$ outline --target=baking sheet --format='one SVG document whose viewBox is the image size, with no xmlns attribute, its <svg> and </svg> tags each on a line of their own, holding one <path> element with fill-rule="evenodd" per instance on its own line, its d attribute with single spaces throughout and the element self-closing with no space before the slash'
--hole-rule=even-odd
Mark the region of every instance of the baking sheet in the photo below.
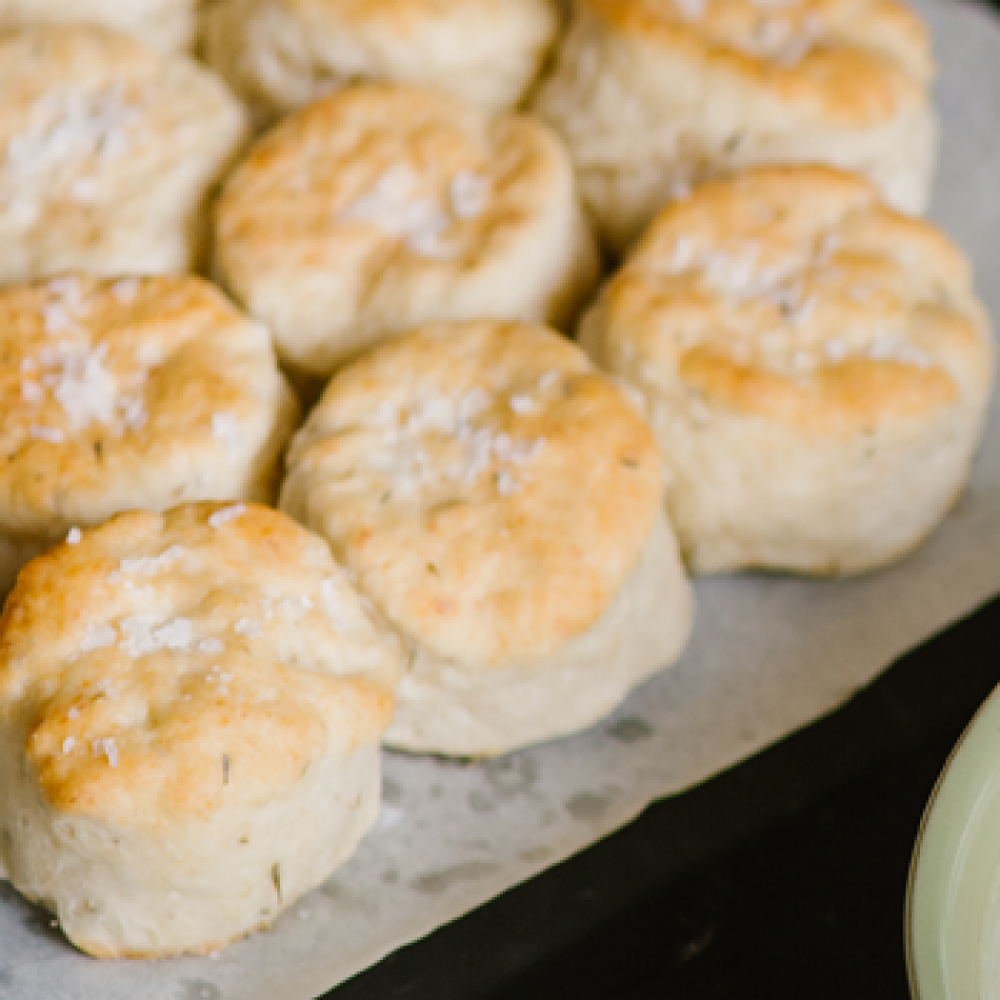
<svg viewBox="0 0 1000 1000">
<path fill-rule="evenodd" d="M 894 658 L 1000 591 L 1000 408 L 994 406 L 986 441 L 970 488 L 944 526 L 920 552 L 890 571 L 856 581 L 819 583 L 760 577 L 715 579 L 698 583 L 699 618 L 692 646 L 678 665 L 642 687 L 614 717 L 584 734 L 473 767 L 389 754 L 385 758 L 385 802 L 378 826 L 348 865 L 289 911 L 270 932 L 256 935 L 213 958 L 107 963 L 89 959 L 71 949 L 43 912 L 25 903 L 7 883 L 0 881 L 0 998 L 39 1000 L 309 1000 L 374 962 L 631 821 L 652 800 L 688 788 L 834 709 L 881 672 Z M 932 25 L 941 72 L 937 102 L 944 126 L 941 164 L 933 215 L 968 251 L 976 264 L 978 286 L 994 317 L 1000 317 L 1000 25 L 986 10 L 947 0 L 920 0 L 916 6 Z"/>
</svg>

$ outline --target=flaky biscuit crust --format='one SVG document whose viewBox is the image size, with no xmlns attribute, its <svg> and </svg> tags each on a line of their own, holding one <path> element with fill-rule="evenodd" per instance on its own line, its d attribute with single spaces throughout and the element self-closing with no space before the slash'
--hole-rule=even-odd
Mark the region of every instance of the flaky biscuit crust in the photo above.
<svg viewBox="0 0 1000 1000">
<path fill-rule="evenodd" d="M 635 565 L 656 518 L 661 492 L 660 463 L 651 431 L 612 384 L 594 372 L 582 352 L 564 339 L 533 326 L 481 322 L 424 327 L 355 362 L 336 376 L 290 449 L 282 505 L 325 535 L 358 575 L 366 591 L 401 630 L 439 655 L 478 666 L 533 662 L 593 624 Z"/>
<path fill-rule="evenodd" d="M 913 11 L 895 0 L 801 0 L 767 13 L 751 0 L 707 0 L 703 3 L 678 4 L 671 0 L 578 0 L 578 7 L 592 17 L 600 19 L 609 30 L 619 32 L 639 43 L 658 47 L 668 58 L 676 51 L 723 67 L 785 103 L 813 108 L 833 122 L 843 120 L 856 125 L 874 124 L 895 113 L 901 104 L 922 102 L 933 70 L 927 29 Z M 803 50 L 796 60 L 789 48 Z"/>
<path fill-rule="evenodd" d="M 617 386 L 595 372 L 577 347 L 538 326 L 483 321 L 425 326 L 358 360 L 336 376 L 290 450 L 288 477 L 282 491 L 282 508 L 327 537 L 340 557 L 358 574 L 359 585 L 415 651 L 409 686 L 413 701 L 399 700 L 404 721 L 392 739 L 394 745 L 456 753 L 497 752 L 586 725 L 613 707 L 635 681 L 673 660 L 686 639 L 691 607 L 671 531 L 662 521 L 660 463 L 651 431 Z M 567 645 L 595 630 L 635 574 L 656 532 L 664 534 L 652 572 L 663 604 L 660 638 L 626 666 L 611 663 L 626 644 L 621 633 L 639 627 L 627 611 L 617 615 L 603 650 L 604 681 L 591 679 L 600 695 L 575 714 L 553 703 L 543 712 L 513 712 L 497 702 L 509 686 L 533 689 L 537 706 L 545 697 L 549 668 L 560 677 Z M 448 720 L 456 715 L 463 719 L 460 733 Z M 628 606 L 647 606 L 645 595 Z"/>
<path fill-rule="evenodd" d="M 242 505 L 191 505 L 160 515 L 130 512 L 53 549 L 24 570 L 0 621 L 0 737 L 4 758 L 0 817 L 7 874 L 23 893 L 53 909 L 73 943 L 96 955 L 161 955 L 207 948 L 254 930 L 323 878 L 355 845 L 378 811 L 377 742 L 392 713 L 392 692 L 400 666 L 399 643 L 372 621 L 324 542 L 273 510 Z"/>
<path fill-rule="evenodd" d="M 518 106 L 535 79 L 556 37 L 560 19 L 557 0 L 223 0 L 212 5 L 205 14 L 204 43 L 205 56 L 255 110 L 260 120 L 268 120 L 315 99 L 345 83 L 370 80 L 425 86 L 451 94 L 494 114 Z"/>
<path fill-rule="evenodd" d="M 525 116 L 488 117 L 450 98 L 417 89 L 367 85 L 338 92 L 288 118 L 255 146 L 224 187 L 216 212 L 216 271 L 238 300 L 273 330 L 281 357 L 295 370 L 323 377 L 358 350 L 399 331 L 430 321 L 487 317 L 567 322 L 598 275 L 597 254 L 577 199 L 572 167 L 556 135 Z"/>
<path fill-rule="evenodd" d="M 199 0 L 98 0 L 0 0 L 0 25 L 20 25 L 38 23 L 96 23 L 129 34 L 152 48 L 166 52 L 182 52 L 193 47 L 197 31 L 197 12 Z"/>
<path fill-rule="evenodd" d="M 993 343 L 984 312 L 973 294 L 969 266 L 959 250 L 932 226 L 886 209 L 871 186 L 854 176 L 823 168 L 766 168 L 698 187 L 689 200 L 665 208 L 581 325 L 581 341 L 597 361 L 641 389 L 649 403 L 669 474 L 668 506 L 689 559 L 700 570 L 754 565 L 829 573 L 858 571 L 897 557 L 917 543 L 937 522 L 965 480 L 993 383 Z"/>
<path fill-rule="evenodd" d="M 247 129 L 245 112 L 219 79 L 183 55 L 160 56 L 124 35 L 95 25 L 0 28 L 0 149 L 6 154 L 0 158 L 0 281 L 17 281 L 78 269 L 103 275 L 184 271 L 201 262 L 205 243 L 207 196 L 242 143 Z"/>
<path fill-rule="evenodd" d="M 139 507 L 161 510 L 185 500 L 236 498 L 266 501 L 274 497 L 280 452 L 299 419 L 299 404 L 277 368 L 267 331 L 247 319 L 207 282 L 193 277 L 102 279 L 70 276 L 0 289 L 0 456 L 0 537 L 13 544 L 52 541 L 75 525 L 97 524 L 118 511 Z"/>
<path fill-rule="evenodd" d="M 893 0 L 805 0 L 766 8 L 750 0 L 581 0 L 553 72 L 539 94 L 535 108 L 563 133 L 580 172 L 581 188 L 603 236 L 619 251 L 629 247 L 661 205 L 707 177 L 767 163 L 826 163 L 867 174 L 893 206 L 912 212 L 922 211 L 929 196 L 937 132 L 927 96 L 932 70 L 928 33 L 915 14 Z"/>
<path fill-rule="evenodd" d="M 586 729 L 615 710 L 632 689 L 679 658 L 691 633 L 694 603 L 689 584 L 679 564 L 676 538 L 664 515 L 657 519 L 636 567 L 594 623 L 584 632 L 570 639 L 544 660 L 512 669 L 470 670 L 467 665 L 436 655 L 427 648 L 417 648 L 397 690 L 397 709 L 383 740 L 387 745 L 412 752 L 429 752 L 483 758 Z"/>
</svg>

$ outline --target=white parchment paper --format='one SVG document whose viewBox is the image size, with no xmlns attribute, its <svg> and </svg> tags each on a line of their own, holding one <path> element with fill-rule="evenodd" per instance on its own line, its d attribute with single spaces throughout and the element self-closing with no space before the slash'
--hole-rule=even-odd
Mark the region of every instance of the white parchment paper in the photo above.
<svg viewBox="0 0 1000 1000">
<path fill-rule="evenodd" d="M 284 916 L 272 931 L 233 946 L 214 959 L 107 963 L 89 959 L 72 950 L 42 912 L 26 904 L 8 884 L 0 881 L 0 998 L 25 1000 L 309 1000 L 381 958 L 634 819 L 650 801 L 691 786 L 837 707 L 886 667 L 895 657 L 1000 591 L 1000 408 L 996 407 L 971 487 L 944 526 L 920 552 L 890 571 L 856 581 L 829 583 L 760 578 L 717 579 L 698 583 L 699 619 L 694 641 L 680 664 L 647 684 L 610 720 L 586 733 L 472 768 L 390 754 L 385 760 L 385 803 L 380 824 L 348 865 Z M 944 126 L 942 161 L 933 215 L 975 260 L 979 288 L 994 317 L 1000 317 L 1000 24 L 987 11 L 952 0 L 921 0 L 917 5 L 932 25 L 941 71 L 937 100 Z"/>
</svg>

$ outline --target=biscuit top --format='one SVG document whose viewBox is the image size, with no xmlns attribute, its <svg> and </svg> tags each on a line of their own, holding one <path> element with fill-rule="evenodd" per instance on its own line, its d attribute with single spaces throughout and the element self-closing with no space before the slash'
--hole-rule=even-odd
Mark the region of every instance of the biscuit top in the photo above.
<svg viewBox="0 0 1000 1000">
<path fill-rule="evenodd" d="M 329 10 L 346 20 L 357 21 L 382 21 L 404 29 L 424 21 L 440 20 L 453 14 L 458 15 L 465 9 L 473 9 L 484 14 L 495 13 L 500 14 L 510 6 L 527 6 L 536 0 L 442 0 L 282 0 L 283 6 L 304 10 Z"/>
<path fill-rule="evenodd" d="M 281 0 L 280 5 L 315 23 L 326 18 L 353 25 L 370 33 L 384 32 L 391 36 L 401 36 L 410 41 L 421 31 L 446 30 L 455 23 L 479 27 L 483 35 L 469 37 L 469 45 L 479 48 L 489 37 L 489 25 L 500 26 L 506 35 L 515 32 L 530 41 L 550 36 L 556 30 L 558 19 L 555 0 Z M 362 40 L 377 48 L 377 37 L 370 34 Z M 462 56 L 459 52 L 451 54 L 453 58 Z"/>
<path fill-rule="evenodd" d="M 201 0 L 0 0 L 0 24 L 11 25 L 46 23 L 87 23 L 102 24 L 130 34 L 152 47 L 165 52 L 181 51 L 191 46 L 196 25 L 195 8 Z"/>
<path fill-rule="evenodd" d="M 328 281 L 333 273 L 342 287 L 345 313 L 356 312 L 372 288 L 387 283 L 403 283 L 424 274 L 455 274 L 487 266 L 492 256 L 510 251 L 539 216 L 558 185 L 572 185 L 572 176 L 557 139 L 544 126 L 526 117 L 491 118 L 451 98 L 415 88 L 369 84 L 343 89 L 289 117 L 257 144 L 226 185 L 217 210 L 217 251 L 223 272 L 239 296 L 276 271 L 296 274 L 296 280 Z"/>
<path fill-rule="evenodd" d="M 204 821 L 223 808 L 265 802 L 294 784 L 312 759 L 333 750 L 346 752 L 377 740 L 390 719 L 400 662 L 399 643 L 378 631 L 325 543 L 278 513 L 259 506 L 190 505 L 162 515 L 140 512 L 120 515 L 101 528 L 78 533 L 25 568 L 0 620 L 0 713 L 27 727 L 24 749 L 46 799 L 58 811 L 151 830 L 171 824 Z"/>
<path fill-rule="evenodd" d="M 663 502 L 661 470 L 651 431 L 616 385 L 594 371 L 580 349 L 543 327 L 487 321 L 426 326 L 364 357 L 336 376 L 291 449 L 283 507 L 325 535 L 358 575 L 361 587 L 406 637 L 463 666 L 505 666 L 536 661 L 595 623 L 636 565 Z"/>
<path fill-rule="evenodd" d="M 189 495 L 230 497 L 234 463 L 242 463 L 267 436 L 276 410 L 275 397 L 286 390 L 277 370 L 267 331 L 246 319 L 209 283 L 194 277 L 99 279 L 71 276 L 0 289 L 0 530 L 5 534 L 60 534 L 78 522 L 95 523 L 121 510 L 144 506 L 162 509 Z"/>
<path fill-rule="evenodd" d="M 884 208 L 871 187 L 858 177 L 821 167 L 765 168 L 697 187 L 692 196 L 663 210 L 620 272 L 611 281 L 581 333 L 585 341 L 596 335 L 595 354 L 617 371 L 629 371 L 656 394 L 680 386 L 712 407 L 776 420 L 819 433 L 855 433 L 886 419 L 924 418 L 964 399 L 981 399 L 992 377 L 992 343 L 982 309 L 973 295 L 969 266 L 959 250 L 932 226 Z"/>
<path fill-rule="evenodd" d="M 933 67 L 927 30 L 915 13 L 894 0 L 795 0 L 769 4 L 756 0 L 576 0 L 582 12 L 623 37 L 667 51 L 672 58 L 715 66 L 736 74 L 741 81 L 772 95 L 785 106 L 800 104 L 844 124 L 872 124 L 893 116 L 903 107 L 924 103 Z"/>
<path fill-rule="evenodd" d="M 0 234 L 23 241 L 55 225 L 65 241 L 87 245 L 101 240 L 100 219 L 110 210 L 135 199 L 166 195 L 153 184 L 172 186 L 163 173 L 167 164 L 198 162 L 228 148 L 244 127 L 240 107 L 217 78 L 185 57 L 158 55 L 125 35 L 93 25 L 37 26 L 0 29 Z M 26 261 L 21 273 L 29 273 L 31 261 Z"/>
<path fill-rule="evenodd" d="M 256 146 L 228 184 L 219 208 L 220 236 L 226 244 L 237 239 L 243 252 L 261 255 L 295 253 L 316 266 L 350 260 L 359 267 L 371 257 L 434 261 L 455 258 L 475 247 L 485 212 L 494 207 L 490 137 L 486 117 L 447 97 L 412 88 L 364 85 L 337 92 L 293 115 Z"/>
</svg>

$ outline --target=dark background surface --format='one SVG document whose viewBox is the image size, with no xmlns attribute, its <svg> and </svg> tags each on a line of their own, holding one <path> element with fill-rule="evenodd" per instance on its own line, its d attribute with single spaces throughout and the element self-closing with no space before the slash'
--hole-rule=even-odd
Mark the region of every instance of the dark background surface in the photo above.
<svg viewBox="0 0 1000 1000">
<path fill-rule="evenodd" d="M 947 756 L 981 703 L 1000 681 L 1000 599 L 899 661 L 879 680 L 837 713 L 689 793 L 655 804 L 629 827 L 407 948 L 326 995 L 326 1000 L 556 1000 L 568 996 L 576 1000 L 732 1000 L 737 997 L 812 1000 L 909 1000 L 904 951 L 904 903 L 910 858 L 923 811 Z"/>
<path fill-rule="evenodd" d="M 1000 679 L 1000 599 L 907 656 L 840 711 L 695 790 L 654 805 L 631 826 L 386 960 L 327 995 L 330 1000 L 486 1000 L 572 997 L 576 1000 L 748 997 L 871 1000 L 908 998 L 903 939 L 905 890 L 910 856 L 924 807 L 949 752 L 973 714 Z"/>
</svg>

